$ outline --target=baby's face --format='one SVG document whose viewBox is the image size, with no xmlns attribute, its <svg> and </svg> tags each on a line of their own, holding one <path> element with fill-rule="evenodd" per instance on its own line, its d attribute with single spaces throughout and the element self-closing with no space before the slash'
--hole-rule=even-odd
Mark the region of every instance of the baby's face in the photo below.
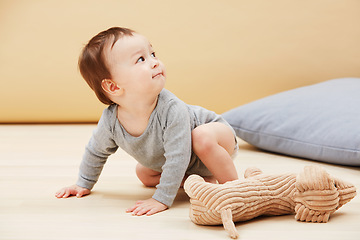
<svg viewBox="0 0 360 240">
<path fill-rule="evenodd" d="M 146 38 L 139 34 L 136 33 L 132 36 L 125 36 L 116 41 L 116 42 L 112 48 L 109 46 L 105 52 L 106 60 L 109 67 L 112 78 L 111 80 L 118 84 L 119 87 L 123 89 L 128 93 L 150 94 L 154 94 L 158 95 L 163 88 L 165 84 L 166 75 L 164 66 L 160 60 L 156 56 L 152 46 Z"/>
</svg>

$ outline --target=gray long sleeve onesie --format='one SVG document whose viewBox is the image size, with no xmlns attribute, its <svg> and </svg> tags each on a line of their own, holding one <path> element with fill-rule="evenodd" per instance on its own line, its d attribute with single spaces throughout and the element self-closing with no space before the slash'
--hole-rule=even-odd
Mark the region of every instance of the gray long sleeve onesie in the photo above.
<svg viewBox="0 0 360 240">
<path fill-rule="evenodd" d="M 144 166 L 162 173 L 160 181 L 152 198 L 170 207 L 173 202 L 185 174 L 192 174 L 196 173 L 203 176 L 212 175 L 198 158 L 192 153 L 191 132 L 194 128 L 202 124 L 212 122 L 221 122 L 230 126 L 221 116 L 213 112 L 198 106 L 187 105 L 166 89 L 163 89 L 159 95 L 158 102 L 149 119 L 148 126 L 142 135 L 138 137 L 131 136 L 123 127 L 117 119 L 117 105 L 114 104 L 105 109 L 91 138 L 86 148 L 79 171 L 79 177 L 76 185 L 90 189 L 92 189 L 97 181 L 109 155 L 114 154 L 119 146 Z"/>
</svg>

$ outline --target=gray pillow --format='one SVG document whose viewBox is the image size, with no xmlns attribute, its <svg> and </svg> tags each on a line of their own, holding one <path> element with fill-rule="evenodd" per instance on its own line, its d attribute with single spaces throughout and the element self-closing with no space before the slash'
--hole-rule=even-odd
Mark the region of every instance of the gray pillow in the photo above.
<svg viewBox="0 0 360 240">
<path fill-rule="evenodd" d="M 360 166 L 360 78 L 340 78 L 284 92 L 264 98 L 228 111 L 222 115 L 235 130 L 238 137 L 253 145 L 265 150 L 298 157 L 338 164 L 353 166 Z"/>
</svg>

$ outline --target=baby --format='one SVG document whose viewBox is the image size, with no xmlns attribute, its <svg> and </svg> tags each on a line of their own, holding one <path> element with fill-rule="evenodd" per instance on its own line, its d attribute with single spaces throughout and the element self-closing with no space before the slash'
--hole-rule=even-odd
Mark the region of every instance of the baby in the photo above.
<svg viewBox="0 0 360 240">
<path fill-rule="evenodd" d="M 203 176 L 207 181 L 223 183 L 238 179 L 237 172 L 231 157 L 237 152 L 237 144 L 234 131 L 222 117 L 201 107 L 188 105 L 164 88 L 166 76 L 164 65 L 156 56 L 152 46 L 146 38 L 132 30 L 125 28 L 114 27 L 100 33 L 91 39 L 84 48 L 79 59 L 79 66 L 81 74 L 101 102 L 109 106 L 103 113 L 93 134 L 86 148 L 80 168 L 78 180 L 75 185 L 63 188 L 54 195 L 58 198 L 66 198 L 73 195 L 79 197 L 88 195 L 97 181 L 109 155 L 114 154 L 119 147 L 131 155 L 137 160 L 136 173 L 141 182 L 147 187 L 156 187 L 156 191 L 150 199 L 138 201 L 126 211 L 136 215 L 151 215 L 165 210 L 171 206 L 180 186 L 186 177 L 193 173 Z"/>
</svg>

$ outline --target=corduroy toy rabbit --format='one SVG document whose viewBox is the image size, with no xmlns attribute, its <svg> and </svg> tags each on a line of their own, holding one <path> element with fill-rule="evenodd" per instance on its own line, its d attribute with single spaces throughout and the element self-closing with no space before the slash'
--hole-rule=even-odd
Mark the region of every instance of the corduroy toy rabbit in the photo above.
<svg viewBox="0 0 360 240">
<path fill-rule="evenodd" d="M 214 184 L 205 182 L 199 175 L 191 175 L 186 181 L 184 187 L 187 194 L 189 195 L 191 204 L 190 211 L 190 218 L 194 223 L 202 225 L 216 225 L 223 224 L 225 229 L 229 234 L 231 238 L 238 238 L 238 233 L 233 222 L 241 221 L 245 221 L 261 215 L 274 215 L 295 214 L 295 219 L 300 221 L 311 222 L 327 222 L 330 215 L 346 203 L 356 196 L 356 189 L 353 185 L 332 177 L 326 171 L 319 167 L 315 166 L 308 166 L 298 175 L 293 174 L 273 175 L 269 175 L 263 174 L 261 170 L 254 168 L 247 169 L 245 173 L 245 180 L 237 180 L 221 184 Z"/>
</svg>

